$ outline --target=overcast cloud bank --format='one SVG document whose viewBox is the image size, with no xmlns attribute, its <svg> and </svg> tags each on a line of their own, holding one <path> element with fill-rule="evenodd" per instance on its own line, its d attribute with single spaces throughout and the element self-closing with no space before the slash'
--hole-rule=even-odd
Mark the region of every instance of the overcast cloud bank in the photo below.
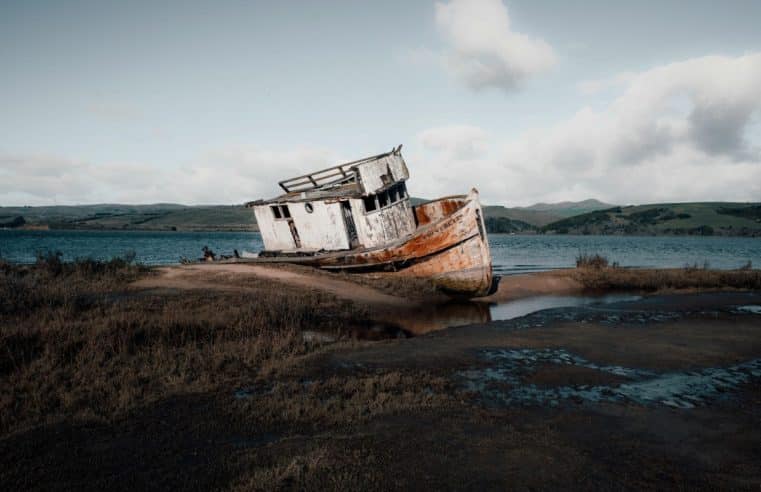
<svg viewBox="0 0 761 492">
<path fill-rule="evenodd" d="M 485 142 L 484 133 L 470 126 L 454 126 L 423 131 L 417 138 L 424 150 L 419 160 L 432 162 L 429 173 L 442 164 L 447 170 L 447 179 L 429 194 L 451 189 L 471 176 L 489 176 L 481 181 L 488 202 L 525 203 L 594 197 L 613 203 L 701 200 L 707 199 L 748 201 L 761 199 L 761 152 L 758 141 L 761 106 L 761 53 L 754 53 L 737 57 L 707 56 L 661 66 L 639 73 L 616 77 L 621 88 L 619 96 L 602 109 L 583 107 L 571 118 L 552 127 L 532 129 L 515 138 L 493 138 Z M 430 145 L 439 139 L 462 149 L 472 145 L 482 148 L 486 157 L 464 156 L 441 145 Z"/>
</svg>

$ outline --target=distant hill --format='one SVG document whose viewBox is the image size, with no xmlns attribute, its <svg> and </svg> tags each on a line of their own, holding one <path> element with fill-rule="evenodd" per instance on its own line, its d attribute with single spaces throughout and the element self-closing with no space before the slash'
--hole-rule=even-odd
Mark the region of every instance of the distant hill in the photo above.
<svg viewBox="0 0 761 492">
<path fill-rule="evenodd" d="M 555 203 L 539 203 L 526 207 L 517 207 L 520 209 L 529 211 L 548 212 L 561 217 L 569 217 L 599 210 L 609 209 L 617 205 L 605 203 L 595 199 L 588 199 L 578 202 L 566 201 Z"/>
<path fill-rule="evenodd" d="M 610 208 L 570 217 L 553 222 L 542 227 L 541 232 L 563 234 L 641 235 L 724 235 L 761 237 L 761 204 L 756 203 L 706 202 L 690 203 L 653 204 Z"/>
<path fill-rule="evenodd" d="M 726 202 L 659 204 L 609 208 L 568 216 L 574 210 L 605 205 L 595 200 L 580 202 L 567 202 L 556 204 L 538 204 L 528 207 L 483 206 L 487 231 L 494 233 L 605 234 L 626 235 L 675 235 L 679 234 L 761 236 L 761 203 L 732 203 Z M 258 231 L 252 211 L 241 205 L 190 206 L 174 204 L 131 205 L 101 204 L 78 206 L 13 207 L 0 207 L 0 228 L 40 229 L 45 228 L 58 229 L 188 231 Z M 419 198 L 412 198 L 413 205 L 426 201 Z"/>
<path fill-rule="evenodd" d="M 485 217 L 499 217 L 508 218 L 515 221 L 520 221 L 535 227 L 540 227 L 555 221 L 563 217 L 563 216 L 553 212 L 536 210 L 531 210 L 523 208 L 513 207 L 514 208 L 495 205 L 487 205 L 483 207 Z"/>
<path fill-rule="evenodd" d="M 525 225 L 517 227 L 522 227 L 529 226 L 526 230 L 545 225 L 565 217 L 564 215 L 542 210 L 533 210 L 529 208 L 513 207 L 506 207 L 499 205 L 483 205 L 483 210 L 485 218 L 493 217 L 494 218 L 504 218 L 509 219 L 518 223 L 522 223 Z M 413 205 L 418 205 L 430 200 L 417 197 L 411 197 L 410 200 Z"/>
<path fill-rule="evenodd" d="M 70 206 L 16 207 L 0 207 L 0 224 L 6 224 L 12 221 L 19 222 L 19 216 L 24 220 L 20 228 L 34 228 L 44 225 L 52 229 L 123 230 L 169 230 L 192 231 L 236 231 L 257 230 L 252 211 L 241 205 L 190 206 L 174 204 L 131 205 L 109 204 Z"/>
</svg>

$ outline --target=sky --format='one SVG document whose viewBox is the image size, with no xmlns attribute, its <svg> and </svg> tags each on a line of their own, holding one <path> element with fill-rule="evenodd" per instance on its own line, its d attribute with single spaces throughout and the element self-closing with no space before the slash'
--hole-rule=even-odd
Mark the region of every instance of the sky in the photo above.
<svg viewBox="0 0 761 492">
<path fill-rule="evenodd" d="M 408 185 L 411 195 L 431 198 L 479 189 L 484 203 L 512 206 L 593 198 L 616 204 L 691 201 L 761 201 L 761 1 L 543 1 L 539 0 L 349 1 L 201 1 L 165 2 L 0 0 L 0 206 L 100 203 L 141 203 L 232 204 L 277 195 L 277 180 L 386 151 L 401 143 L 411 175 Z"/>
</svg>

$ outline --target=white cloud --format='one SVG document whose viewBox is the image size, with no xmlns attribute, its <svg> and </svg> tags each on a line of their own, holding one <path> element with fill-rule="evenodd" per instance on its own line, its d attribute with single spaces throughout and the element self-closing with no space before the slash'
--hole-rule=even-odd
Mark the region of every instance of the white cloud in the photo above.
<svg viewBox="0 0 761 492">
<path fill-rule="evenodd" d="M 556 57 L 550 45 L 544 41 L 512 30 L 507 8 L 500 0 L 452 0 L 448 3 L 437 3 L 435 18 L 436 24 L 447 46 L 446 65 L 451 72 L 470 87 L 476 89 L 492 87 L 508 91 L 518 88 L 527 78 L 546 71 L 556 63 Z"/>
<path fill-rule="evenodd" d="M 485 202 L 515 204 L 595 197 L 614 203 L 721 200 L 756 201 L 761 197 L 761 105 L 761 52 L 737 57 L 707 56 L 661 66 L 637 73 L 629 73 L 614 77 L 620 95 L 601 109 L 581 108 L 572 117 L 549 128 L 532 129 L 512 138 L 492 138 L 478 156 L 459 157 L 456 152 L 443 152 L 424 144 L 417 156 L 430 174 L 445 168 L 447 177 L 432 185 L 422 184 L 429 195 L 456 192 L 475 184 L 482 190 Z M 458 141 L 454 136 L 441 139 Z M 505 142 L 499 147 L 491 142 Z"/>
<path fill-rule="evenodd" d="M 53 156 L 21 156 L 0 154 L 0 205 L 39 205 L 93 203 L 141 203 L 174 202 L 188 204 L 232 204 L 260 198 L 268 198 L 281 192 L 276 183 L 285 178 L 328 166 L 336 160 L 330 152 L 319 149 L 300 149 L 285 151 L 272 151 L 254 147 L 240 146 L 211 151 L 177 168 L 131 163 L 106 163 L 98 164 L 64 159 Z"/>
</svg>

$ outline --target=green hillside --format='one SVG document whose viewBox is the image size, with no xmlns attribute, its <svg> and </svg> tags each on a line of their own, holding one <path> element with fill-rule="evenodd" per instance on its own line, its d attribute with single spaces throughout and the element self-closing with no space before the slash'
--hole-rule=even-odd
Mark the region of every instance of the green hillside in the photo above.
<svg viewBox="0 0 761 492">
<path fill-rule="evenodd" d="M 522 208 L 487 205 L 483 207 L 485 217 L 492 217 L 507 218 L 515 221 L 519 221 L 536 227 L 540 227 L 555 221 L 564 216 L 548 211 L 532 210 Z"/>
<path fill-rule="evenodd" d="M 634 235 L 712 235 L 761 236 L 761 205 L 753 203 L 709 202 L 689 203 L 656 204 L 611 208 L 562 219 L 546 225 L 541 230 L 546 233 L 571 234 Z"/>
<path fill-rule="evenodd" d="M 602 202 L 595 199 L 589 199 L 576 202 L 567 201 L 555 203 L 539 203 L 526 207 L 519 207 L 519 209 L 530 211 L 547 212 L 559 217 L 564 218 L 605 209 L 613 208 L 615 205 Z"/>
<path fill-rule="evenodd" d="M 129 205 L 103 204 L 99 205 L 73 206 L 19 207 L 0 207 L 0 225 L 23 218 L 23 227 L 33 227 L 46 226 L 52 229 L 84 229 L 93 230 L 104 229 L 133 230 L 236 231 L 257 230 L 252 211 L 240 205 L 187 206 L 175 204 Z"/>
</svg>

